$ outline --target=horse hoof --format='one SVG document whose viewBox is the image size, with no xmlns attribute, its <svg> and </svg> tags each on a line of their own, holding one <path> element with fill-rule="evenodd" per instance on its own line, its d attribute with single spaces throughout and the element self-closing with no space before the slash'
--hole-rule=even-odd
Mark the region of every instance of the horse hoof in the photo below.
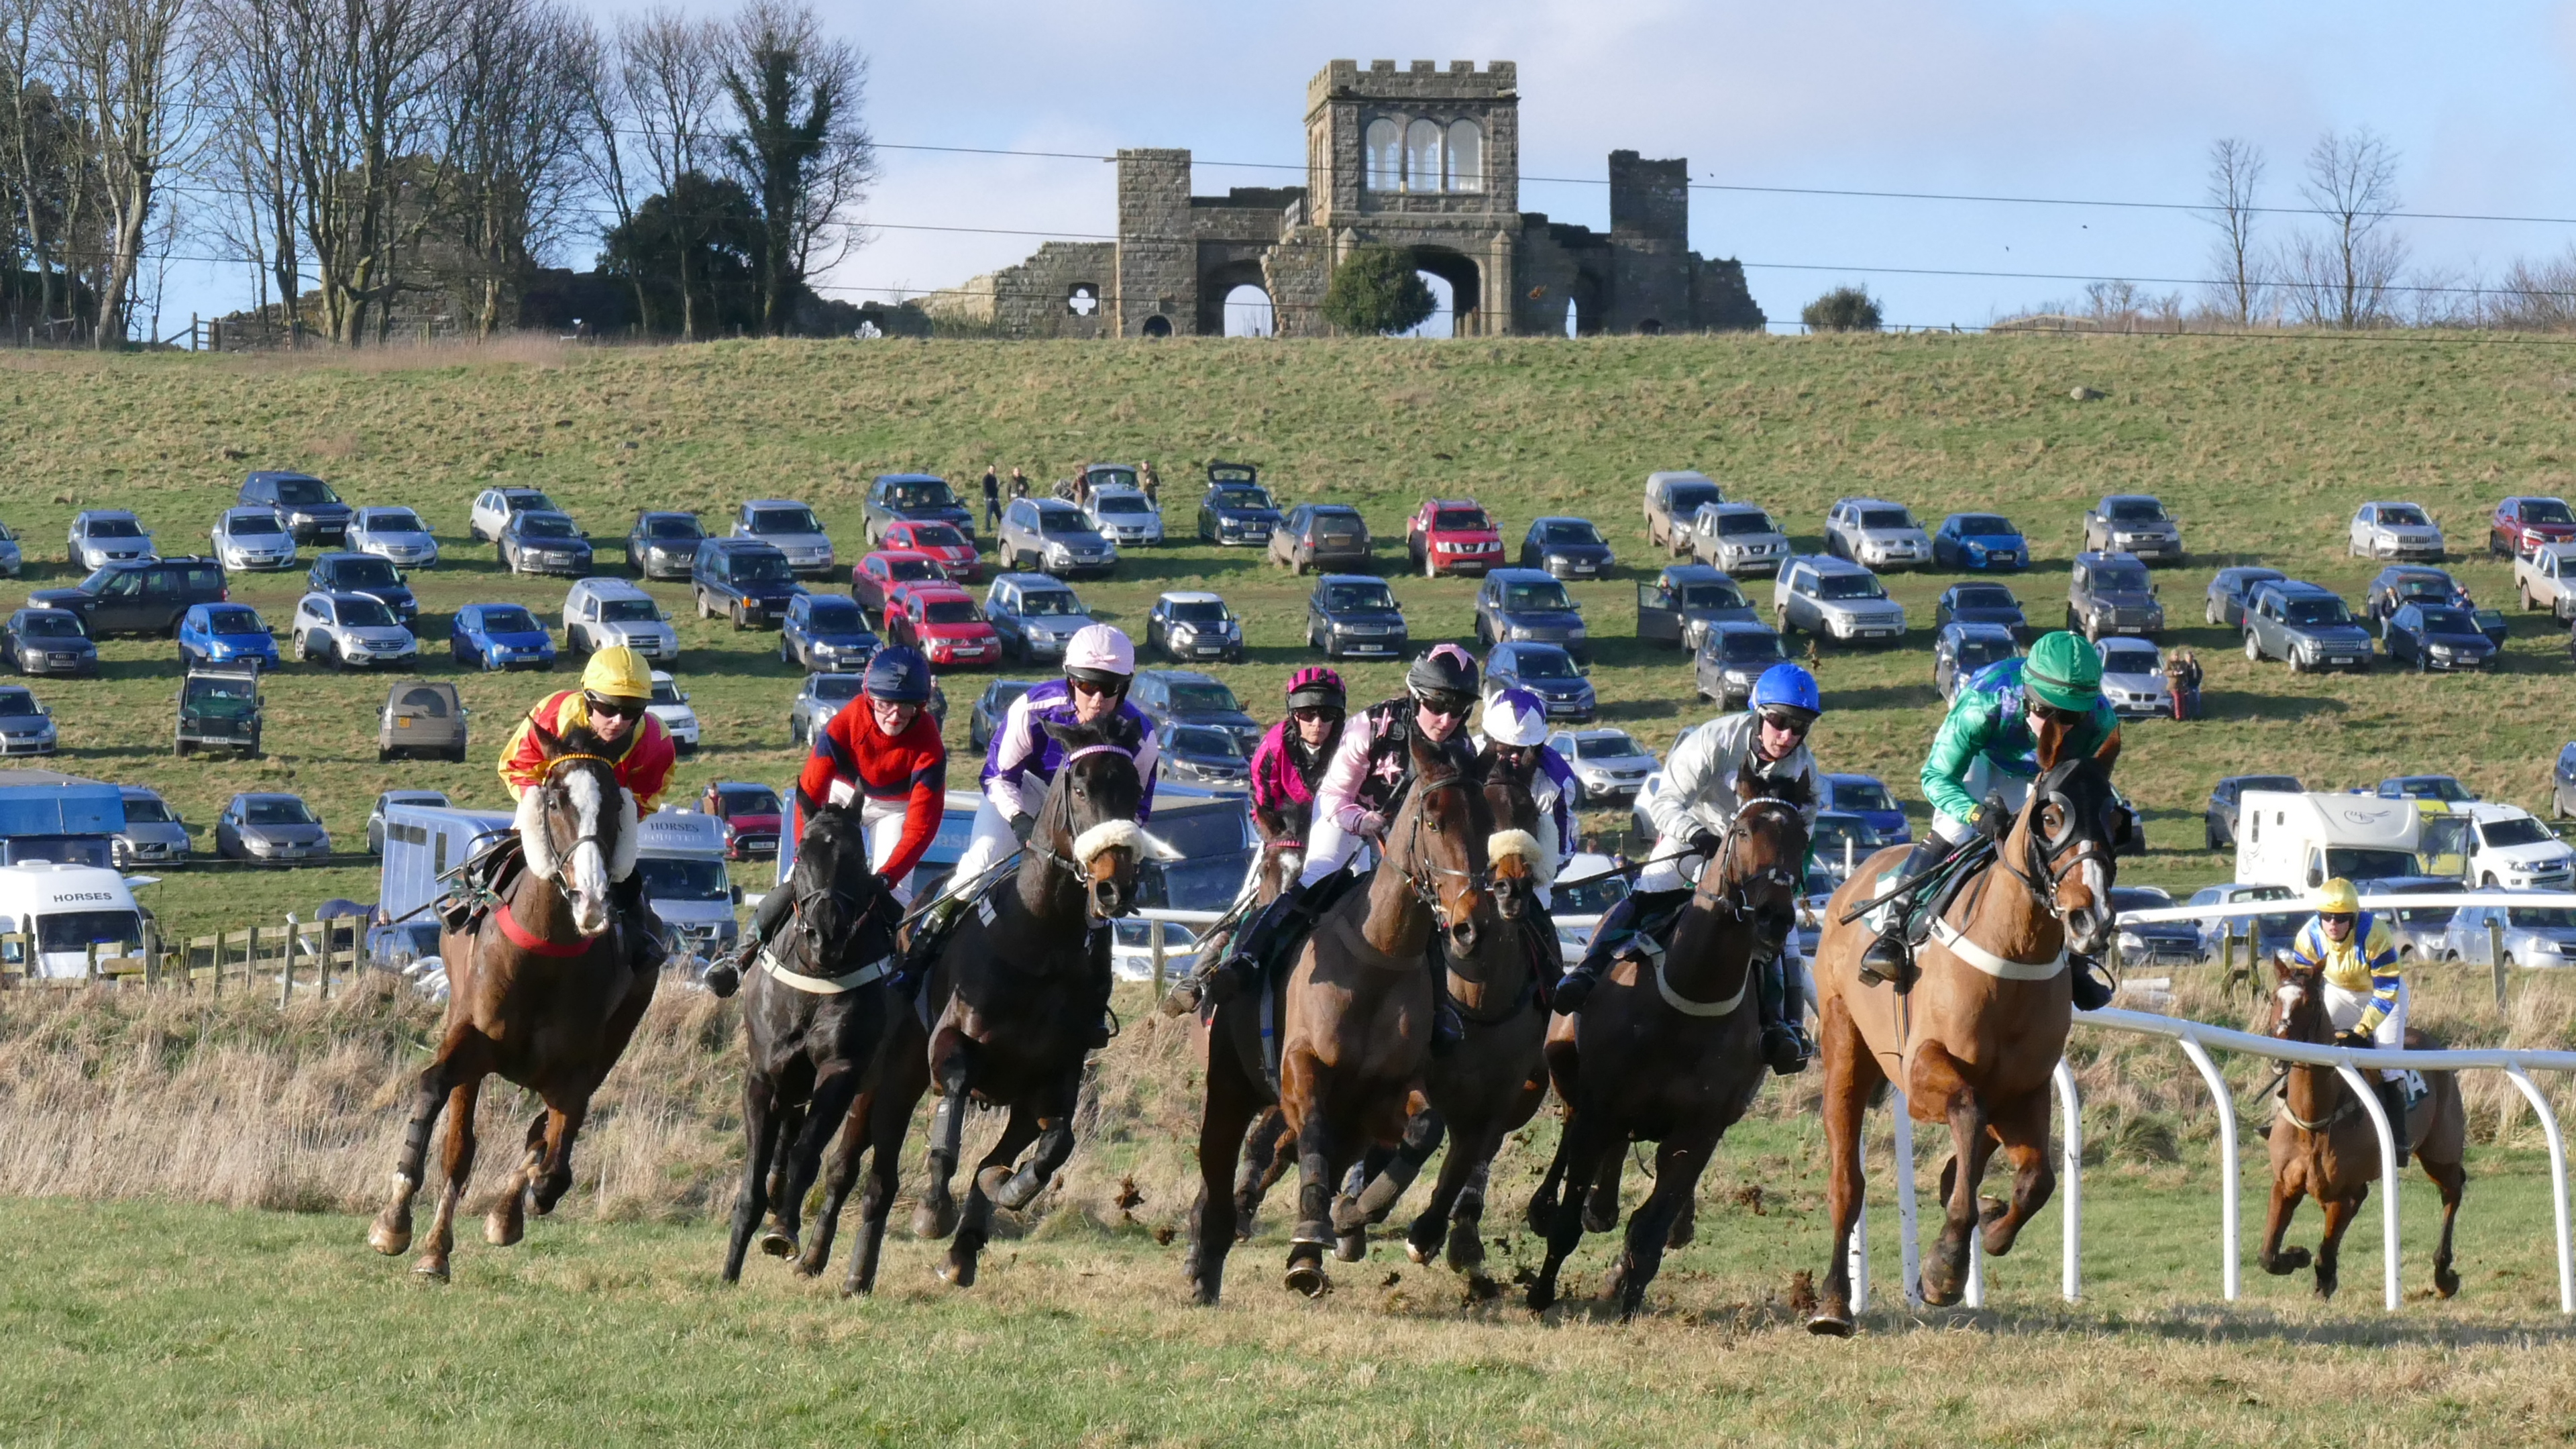
<svg viewBox="0 0 2576 1449">
<path fill-rule="evenodd" d="M 524 1238 L 524 1221 L 521 1215 L 508 1211 L 507 1205 L 494 1208 L 487 1216 L 485 1224 L 486 1243 L 498 1247 L 514 1246 Z"/>
<path fill-rule="evenodd" d="M 2307 1269 L 2312 1261 L 2310 1251 L 2302 1246 L 2285 1249 L 2263 1261 L 2263 1266 L 2268 1273 L 2277 1276 L 2285 1276 Z"/>
<path fill-rule="evenodd" d="M 410 1269 L 414 1276 L 442 1283 L 450 1281 L 449 1265 L 446 1257 L 424 1255 Z"/>
<path fill-rule="evenodd" d="M 795 1236 L 774 1226 L 764 1230 L 759 1239 L 759 1248 L 764 1255 L 779 1258 L 788 1258 L 797 1255 L 799 1246 Z"/>
<path fill-rule="evenodd" d="M 1525 1209 L 1525 1224 L 1531 1233 L 1543 1237 L 1550 1232 L 1555 1214 L 1558 1209 L 1558 1199 L 1552 1195 L 1534 1195 Z"/>
<path fill-rule="evenodd" d="M 1430 1254 L 1420 1245 L 1408 1239 L 1405 1243 L 1404 1250 L 1409 1261 L 1416 1265 L 1427 1265 L 1430 1260 Z"/>
<path fill-rule="evenodd" d="M 2461 1283 L 2460 1276 L 2447 1265 L 2436 1267 L 2434 1277 L 2436 1296 L 2441 1299 L 2449 1299 L 2457 1293 Z"/>
<path fill-rule="evenodd" d="M 1220 1285 L 1216 1282 L 1208 1280 L 1193 1280 L 1193 1300 L 1195 1305 L 1203 1307 L 1217 1307 L 1220 1301 Z"/>
<path fill-rule="evenodd" d="M 1948 1307 L 1957 1305 L 1965 1297 L 1962 1290 L 1955 1282 L 1943 1289 L 1936 1289 L 1928 1274 L 1918 1280 L 1917 1296 L 1926 1307 Z"/>
<path fill-rule="evenodd" d="M 1367 1237 L 1365 1231 L 1343 1234 L 1338 1237 L 1335 1244 L 1335 1255 L 1338 1260 L 1347 1263 L 1357 1263 L 1365 1260 L 1368 1253 Z"/>
<path fill-rule="evenodd" d="M 367 1242 L 378 1253 L 390 1256 L 399 1255 L 409 1250 L 412 1240 L 412 1229 L 408 1222 L 389 1224 L 380 1220 L 371 1226 Z"/>
<path fill-rule="evenodd" d="M 1582 1214 L 1582 1225 L 1587 1232 L 1599 1234 L 1612 1231 L 1618 1225 L 1618 1207 L 1615 1197 L 1594 1193 L 1587 1197 Z"/>
<path fill-rule="evenodd" d="M 2322 1300 L 2332 1299 L 2339 1286 L 2339 1278 L 2320 1272 L 2317 1277 L 2315 1295 Z"/>
<path fill-rule="evenodd" d="M 962 1289 L 974 1287 L 977 1274 L 977 1264 L 975 1259 L 967 1258 L 962 1260 L 952 1259 L 940 1265 L 937 1271 L 940 1279 L 951 1286 Z"/>
<path fill-rule="evenodd" d="M 924 1240 L 936 1240 L 946 1238 L 955 1229 L 958 1213 L 952 1201 L 935 1203 L 925 1202 L 918 1206 L 912 1220 L 912 1231 L 916 1238 Z"/>
<path fill-rule="evenodd" d="M 1310 1259 L 1300 1259 L 1289 1267 L 1284 1280 L 1286 1287 L 1310 1299 L 1319 1299 L 1330 1289 L 1330 1283 L 1320 1262 Z"/>
<path fill-rule="evenodd" d="M 1812 1335 L 1848 1338 L 1853 1335 L 1855 1326 L 1852 1317 L 1846 1312 L 1821 1309 L 1810 1318 L 1807 1327 Z"/>
<path fill-rule="evenodd" d="M 1557 1294 L 1553 1284 L 1542 1280 L 1531 1284 L 1525 1299 L 1528 1308 L 1532 1313 L 1544 1314 L 1557 1302 Z"/>
</svg>

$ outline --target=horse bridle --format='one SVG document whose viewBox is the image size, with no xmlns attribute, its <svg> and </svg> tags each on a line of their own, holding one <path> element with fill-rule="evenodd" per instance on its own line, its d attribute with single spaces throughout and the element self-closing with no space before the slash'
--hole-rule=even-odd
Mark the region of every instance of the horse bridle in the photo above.
<svg viewBox="0 0 2576 1449">
<path fill-rule="evenodd" d="M 795 893 L 791 911 L 798 932 L 809 945 L 814 961 L 819 965 L 830 955 L 821 936 L 821 926 L 807 906 L 808 901 L 829 901 L 845 907 L 851 915 L 853 932 L 864 926 L 867 916 L 860 893 L 839 884 L 840 872 L 835 870 L 820 884 L 809 884 L 808 888 Z M 797 867 L 801 874 L 810 856 L 800 850 Z M 834 852 L 846 847 L 847 841 L 836 841 Z M 838 829 L 856 829 L 856 821 L 852 822 Z M 860 831 L 860 848 L 864 851 L 864 833 Z"/>
<path fill-rule="evenodd" d="M 1033 829 L 1023 847 L 1078 881 L 1085 880 L 1087 872 L 1084 865 L 1040 842 L 1038 830 Z M 1069 752 L 1057 768 L 1058 777 L 1065 776 L 1077 761 L 1096 754 L 1115 754 L 1126 758 L 1133 764 L 1133 754 L 1116 744 L 1104 743 L 1079 747 Z M 1071 811 L 1072 793 L 1069 782 L 1063 790 L 1050 790 L 1056 796 L 1056 823 L 1063 839 L 1072 840 L 1078 835 L 1073 826 Z"/>
<path fill-rule="evenodd" d="M 2062 921 L 2065 915 L 2056 902 L 2056 887 L 2088 860 L 2099 860 L 2108 875 L 2116 871 L 2115 853 L 2109 840 L 2085 835 L 2077 828 L 2078 812 L 2072 799 L 2058 786 L 2084 763 L 2080 760 L 2057 765 L 2036 783 L 2024 808 L 2026 869 L 1999 850 L 1997 859 L 2029 892 L 2035 902 Z M 2060 807 L 2062 825 L 2056 833 L 2043 838 L 2040 826 L 2044 806 L 2053 801 Z"/>
<path fill-rule="evenodd" d="M 1759 908 L 1752 899 L 1753 890 L 1766 885 L 1781 885 L 1795 895 L 1800 882 L 1793 870 L 1776 863 L 1740 876 L 1733 875 L 1735 855 L 1742 844 L 1751 839 L 1751 817 L 1770 811 L 1786 812 L 1791 819 L 1803 819 L 1796 805 L 1772 795 L 1746 801 L 1729 819 L 1709 863 L 1717 872 L 1716 909 L 1738 923 L 1749 923 L 1759 915 Z"/>
<path fill-rule="evenodd" d="M 555 864 L 545 879 L 569 895 L 572 889 L 564 878 L 573 850 L 586 841 L 600 847 L 606 853 L 603 835 L 607 814 L 605 799 L 599 816 L 587 831 L 577 831 L 567 847 L 558 842 L 554 822 L 555 806 L 564 800 L 565 792 L 554 776 L 562 766 L 577 761 L 591 761 L 608 768 L 613 788 L 616 761 L 595 753 L 575 752 L 556 755 L 548 761 L 535 787 L 540 794 L 540 814 Z"/>
<path fill-rule="evenodd" d="M 1472 783 L 1464 772 L 1431 781 L 1415 780 L 1409 783 L 1419 787 L 1420 808 L 1414 809 L 1405 852 L 1406 883 L 1418 900 L 1432 911 L 1436 925 L 1445 930 L 1454 925 L 1438 895 L 1439 878 L 1453 875 L 1465 881 L 1471 891 L 1490 892 L 1492 881 L 1489 868 L 1460 869 L 1430 861 L 1420 845 L 1428 794 L 1451 789 L 1468 790 Z M 1423 871 L 1429 872 L 1431 879 L 1425 881 Z"/>
<path fill-rule="evenodd" d="M 2279 1108 L 2281 1115 L 2301 1130 L 2311 1133 L 2327 1131 L 2360 1108 L 2358 1096 L 2346 1091 L 2341 1105 L 2322 1119 L 2311 1121 L 2301 1117 L 2289 1107 L 2286 1092 Z M 2323 1017 L 2322 970 L 2308 970 L 2295 973 L 2303 1004 L 2313 1002 L 2317 1011 Z M 2281 1009 L 2276 988 L 2275 1011 L 2280 1015 L 2271 1034 L 2275 1040 L 2321 1045 L 2314 1037 L 2291 1037 L 2284 1034 L 2290 1025 L 2288 1013 Z M 2283 1063 L 2283 1076 L 2296 1064 Z"/>
</svg>

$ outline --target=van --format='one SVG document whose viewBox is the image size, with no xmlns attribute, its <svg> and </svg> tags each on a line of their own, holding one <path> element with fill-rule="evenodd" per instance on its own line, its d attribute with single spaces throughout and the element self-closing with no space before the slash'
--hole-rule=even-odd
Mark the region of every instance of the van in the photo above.
<svg viewBox="0 0 2576 1449">
<path fill-rule="evenodd" d="M 2280 885 L 2299 891 L 2313 890 L 2332 877 L 2358 882 L 2424 873 L 2417 853 L 2423 846 L 2423 816 L 2412 800 L 2317 792 L 2246 791 L 2239 799 L 2236 883 Z"/>
<path fill-rule="evenodd" d="M 0 868 L 0 962 L 33 978 L 80 979 L 88 974 L 92 946 L 100 960 L 138 955 L 143 945 L 143 921 L 126 879 L 113 869 L 85 865 L 25 863 Z"/>
<path fill-rule="evenodd" d="M 113 864 L 114 838 L 128 828 L 123 791 L 115 784 L 39 769 L 0 770 L 0 864 L 74 864 L 104 868 Z"/>
</svg>

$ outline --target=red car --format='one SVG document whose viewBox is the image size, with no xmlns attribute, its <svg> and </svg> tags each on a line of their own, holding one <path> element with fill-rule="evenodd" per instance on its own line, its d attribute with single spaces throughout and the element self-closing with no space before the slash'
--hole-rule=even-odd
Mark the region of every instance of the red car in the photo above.
<svg viewBox="0 0 2576 1449">
<path fill-rule="evenodd" d="M 942 580 L 897 585 L 886 608 L 885 639 L 919 648 L 935 666 L 998 665 L 1002 657 L 1001 638 L 961 586 Z"/>
<path fill-rule="evenodd" d="M 1498 526 L 1475 500 L 1434 500 L 1426 501 L 1407 522 L 1408 554 L 1425 577 L 1470 573 L 1480 575 L 1504 563 L 1504 547 Z"/>
<path fill-rule="evenodd" d="M 2554 497 L 2517 496 L 2504 498 L 2490 518 L 2489 555 L 2499 558 L 2519 558 L 2541 545 L 2576 542 L 2576 515 L 2565 500 Z"/>
<path fill-rule="evenodd" d="M 880 545 L 886 552 L 907 551 L 922 553 L 938 561 L 950 579 L 962 584 L 978 581 L 981 573 L 980 558 L 972 541 L 952 524 L 939 521 L 917 520 L 891 524 L 881 530 Z"/>
<path fill-rule="evenodd" d="M 939 559 L 927 553 L 904 550 L 881 550 L 866 554 L 851 570 L 851 595 L 864 607 L 872 612 L 885 611 L 895 590 L 905 583 L 946 581 L 949 575 Z"/>
<path fill-rule="evenodd" d="M 700 801 L 700 812 L 721 818 L 725 825 L 727 855 L 734 859 L 769 858 L 777 855 L 783 823 L 782 803 L 778 794 L 768 786 L 753 783 L 719 781 L 708 786 Z"/>
</svg>

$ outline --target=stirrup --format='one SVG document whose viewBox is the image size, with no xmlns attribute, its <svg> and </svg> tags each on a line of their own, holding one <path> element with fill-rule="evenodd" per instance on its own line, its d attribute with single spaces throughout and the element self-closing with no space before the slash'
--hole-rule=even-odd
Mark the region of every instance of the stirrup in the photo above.
<svg viewBox="0 0 2576 1449">
<path fill-rule="evenodd" d="M 1857 966 L 1858 979 L 1866 986 L 1891 985 L 1901 994 L 1910 990 L 1920 974 L 1912 949 L 1896 931 L 1880 935 L 1862 955 Z M 1894 960 L 1885 962 L 1878 960 L 1883 947 Z"/>
<path fill-rule="evenodd" d="M 1801 1025 L 1783 1021 L 1770 1023 L 1763 1027 L 1761 1035 L 1761 1053 L 1766 1064 L 1779 1076 L 1794 1075 L 1803 1070 L 1814 1053 L 1813 1045 Z"/>
</svg>

